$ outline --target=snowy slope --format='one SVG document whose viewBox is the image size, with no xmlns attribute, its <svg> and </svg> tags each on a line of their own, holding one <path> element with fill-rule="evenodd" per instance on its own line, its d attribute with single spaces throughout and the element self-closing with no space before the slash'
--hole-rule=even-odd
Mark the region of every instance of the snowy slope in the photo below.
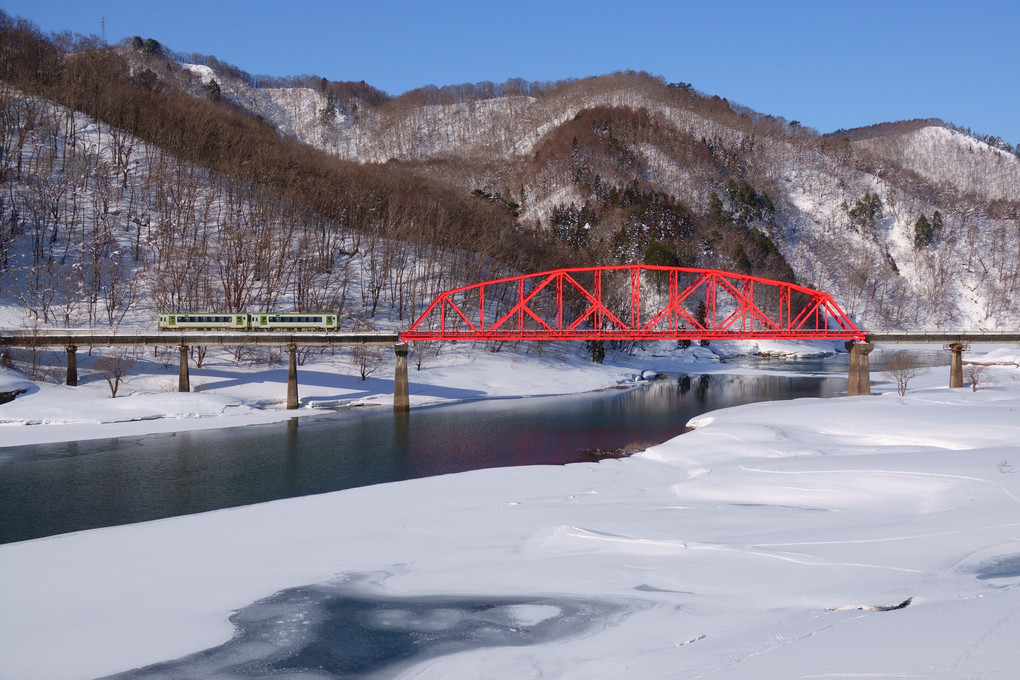
<svg viewBox="0 0 1020 680">
<path fill-rule="evenodd" d="M 697 420 L 698 430 L 631 458 L 594 464 L 488 470 L 364 488 L 0 546 L 0 676 L 22 678 L 89 678 L 165 661 L 161 674 L 130 677 L 219 677 L 290 660 L 290 671 L 340 678 L 347 646 L 306 665 L 298 653 L 338 624 L 352 636 L 379 628 L 423 642 L 417 654 L 382 672 L 399 678 L 624 678 L 1011 677 L 1016 669 L 1015 640 L 1020 631 L 1020 478 L 1015 471 L 1020 401 L 1015 368 L 997 368 L 999 386 L 977 391 L 923 388 L 908 395 L 760 404 L 719 411 Z M 333 620 L 329 609 L 353 598 L 382 607 L 363 620 Z M 256 637 L 234 637 L 238 625 Z"/>
<path fill-rule="evenodd" d="M 857 141 L 857 145 L 879 152 L 884 156 L 893 159 L 936 184 L 952 187 L 961 194 L 973 193 L 989 200 L 1015 201 L 1020 199 L 1020 158 L 946 127 L 928 126 L 892 139 Z"/>
<path fill-rule="evenodd" d="M 861 325 L 882 329 L 930 327 L 1020 328 L 1015 298 L 1020 294 L 1020 244 L 1017 225 L 1020 196 L 1020 158 L 944 126 L 932 125 L 856 141 L 845 145 L 809 135 L 777 133 L 775 117 L 755 114 L 770 131 L 756 136 L 754 122 L 725 113 L 716 118 L 670 99 L 651 77 L 619 73 L 570 85 L 546 96 L 508 96 L 455 103 L 393 106 L 364 111 L 359 120 L 310 126 L 296 106 L 287 111 L 266 107 L 267 118 L 302 140 L 356 161 L 377 162 L 399 159 L 424 163 L 424 172 L 439 173 L 468 192 L 478 188 L 511 194 L 520 204 L 523 224 L 547 224 L 556 205 L 582 204 L 586 197 L 569 175 L 543 172 L 532 178 L 526 169 L 544 140 L 584 110 L 600 107 L 645 111 L 675 141 L 710 147 L 712 156 L 705 168 L 693 163 L 690 154 L 678 157 L 677 149 L 641 141 L 629 150 L 639 159 L 639 179 L 672 194 L 699 212 L 707 212 L 710 195 L 723 187 L 712 183 L 719 171 L 745 178 L 768 191 L 779 208 L 774 224 L 760 225 L 775 241 L 803 284 L 816 284 L 846 302 Z M 884 215 L 876 234 L 856 234 L 850 226 L 846 207 L 870 191 L 882 199 Z M 946 224 L 935 246 L 918 250 L 913 245 L 914 224 L 923 213 L 930 220 L 938 209 Z"/>
</svg>

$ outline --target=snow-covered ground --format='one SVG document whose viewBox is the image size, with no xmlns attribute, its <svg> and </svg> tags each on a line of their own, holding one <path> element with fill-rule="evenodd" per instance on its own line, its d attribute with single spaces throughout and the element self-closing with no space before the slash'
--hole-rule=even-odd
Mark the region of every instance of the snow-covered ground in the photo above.
<svg viewBox="0 0 1020 680">
<path fill-rule="evenodd" d="M 298 370 L 300 409 L 286 411 L 286 355 L 273 364 L 239 365 L 231 350 L 210 349 L 202 368 L 190 364 L 191 393 L 177 393 L 178 371 L 176 349 L 164 358 L 138 353 L 135 366 L 127 371 L 114 400 L 106 379 L 93 368 L 96 356 L 78 352 L 79 387 L 65 387 L 58 379 L 32 383 L 13 371 L 0 368 L 0 393 L 23 389 L 27 392 L 0 408 L 0 447 L 118 436 L 249 425 L 314 415 L 323 408 L 366 406 L 391 406 L 395 357 L 391 350 L 380 348 L 378 368 L 363 381 L 350 353 L 312 355 Z M 575 343 L 492 353 L 471 344 L 444 347 L 439 357 L 427 356 L 418 371 L 414 354 L 409 360 L 411 406 L 468 399 L 579 393 L 637 380 L 643 370 L 721 370 L 720 355 L 770 352 L 809 355 L 833 353 L 839 343 L 729 342 L 706 348 L 696 346 L 684 351 L 656 352 L 653 347 L 634 358 L 618 354 L 601 366 L 587 361 Z M 51 365 L 61 366 L 63 351 L 46 357 Z"/>
<path fill-rule="evenodd" d="M 564 466 L 493 469 L 362 488 L 0 546 L 0 678 L 91 678 L 190 655 L 231 641 L 237 627 L 259 625 L 260 634 L 240 633 L 230 646 L 164 669 L 165 677 L 238 677 L 258 666 L 264 677 L 339 677 L 339 667 L 307 652 L 330 622 L 337 596 L 385 604 L 378 612 L 342 626 L 438 643 L 384 672 L 405 678 L 595 678 L 1016 677 L 1020 611 L 1020 397 L 1019 348 L 1004 348 L 988 354 L 993 363 L 978 391 L 946 389 L 947 368 L 914 379 L 905 398 L 875 375 L 877 396 L 754 404 L 699 417 L 695 431 L 626 459 Z M 137 426 L 142 431 L 249 422 L 294 415 L 266 402 L 283 396 L 282 369 L 231 371 L 215 360 L 191 375 L 202 391 L 182 395 L 129 382 L 130 395 L 111 400 L 104 381 L 74 389 L 26 382 L 9 371 L 0 373 L 0 392 L 21 385 L 30 391 L 0 408 L 2 442 L 86 437 Z M 414 401 L 579 391 L 631 380 L 642 370 L 714 365 L 705 348 L 696 357 L 654 356 L 596 367 L 551 349 L 545 356 L 452 352 L 410 374 Z M 353 401 L 388 404 L 392 366 L 363 382 L 328 361 L 299 369 L 304 415 L 315 411 L 311 404 Z M 287 665 L 286 659 L 316 659 L 319 665 Z M 493 603 L 480 611 L 463 603 Z"/>
</svg>

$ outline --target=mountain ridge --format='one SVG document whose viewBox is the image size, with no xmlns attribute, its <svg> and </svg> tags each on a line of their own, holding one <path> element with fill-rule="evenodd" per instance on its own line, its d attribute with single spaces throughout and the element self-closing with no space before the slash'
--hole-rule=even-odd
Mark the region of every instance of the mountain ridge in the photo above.
<svg viewBox="0 0 1020 680">
<path fill-rule="evenodd" d="M 795 122 L 762 113 L 644 73 L 626 72 L 559 83 L 529 84 L 522 81 L 418 90 L 391 98 L 365 84 L 334 83 L 306 76 L 291 87 L 255 87 L 259 80 L 210 58 L 210 65 L 183 62 L 124 43 L 112 48 L 88 48 L 47 59 L 57 88 L 70 67 L 102 89 L 114 82 L 138 106 L 183 92 L 191 100 L 176 120 L 198 133 L 179 145 L 187 154 L 287 198 L 299 212 L 385 238 L 502 245 L 488 250 L 514 272 L 533 267 L 642 261 L 728 269 L 800 282 L 833 293 L 862 324 L 890 329 L 947 323 L 1012 328 L 1020 322 L 1015 303 L 1020 279 L 1017 220 L 1020 213 L 1020 157 L 933 119 L 882 124 L 822 135 Z M 273 141 L 267 129 L 317 150 L 313 155 Z M 106 110 L 78 94 L 68 100 L 78 109 Z M 18 63 L 12 64 L 5 77 L 16 82 Z"/>
</svg>

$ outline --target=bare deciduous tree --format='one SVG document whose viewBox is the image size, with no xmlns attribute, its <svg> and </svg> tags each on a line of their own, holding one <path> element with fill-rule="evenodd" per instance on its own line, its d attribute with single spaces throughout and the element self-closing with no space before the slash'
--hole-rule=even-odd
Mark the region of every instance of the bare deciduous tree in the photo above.
<svg viewBox="0 0 1020 680">
<path fill-rule="evenodd" d="M 354 364 L 358 367 L 360 376 L 363 381 L 381 367 L 383 360 L 381 351 L 379 347 L 362 344 L 354 346 L 353 355 Z M 369 331 L 374 330 L 370 323 L 366 322 L 360 322 L 355 325 L 355 331 Z"/>
<path fill-rule="evenodd" d="M 927 373 L 928 369 L 919 363 L 916 359 L 905 353 L 899 353 L 890 361 L 886 370 L 896 381 L 898 394 L 904 397 L 909 381 L 914 378 Z"/>
<path fill-rule="evenodd" d="M 133 352 L 121 349 L 109 356 L 98 359 L 94 364 L 94 368 L 107 382 L 111 391 L 111 399 L 116 397 L 121 383 L 125 381 L 124 376 L 135 366 L 136 358 Z"/>
<path fill-rule="evenodd" d="M 985 365 L 971 363 L 964 366 L 964 378 L 971 383 L 972 391 L 976 392 L 980 384 L 992 383 L 993 381 L 991 377 L 988 373 L 989 366 Z"/>
</svg>

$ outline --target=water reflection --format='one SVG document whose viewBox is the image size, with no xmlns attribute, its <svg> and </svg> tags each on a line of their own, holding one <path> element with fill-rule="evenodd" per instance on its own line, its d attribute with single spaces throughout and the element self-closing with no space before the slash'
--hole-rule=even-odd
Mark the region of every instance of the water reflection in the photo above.
<svg viewBox="0 0 1020 680">
<path fill-rule="evenodd" d="M 4 450 L 0 471 L 0 543 L 78 530 L 121 524 L 405 479 L 488 467 L 568 463 L 593 460 L 592 453 L 623 449 L 636 443 L 659 443 L 682 433 L 688 420 L 709 410 L 762 400 L 833 396 L 845 390 L 845 377 L 821 379 L 808 377 L 720 375 L 678 375 L 640 387 L 563 397 L 482 401 L 419 409 L 397 415 L 386 409 L 359 409 L 276 424 L 230 429 L 32 446 Z"/>
</svg>

